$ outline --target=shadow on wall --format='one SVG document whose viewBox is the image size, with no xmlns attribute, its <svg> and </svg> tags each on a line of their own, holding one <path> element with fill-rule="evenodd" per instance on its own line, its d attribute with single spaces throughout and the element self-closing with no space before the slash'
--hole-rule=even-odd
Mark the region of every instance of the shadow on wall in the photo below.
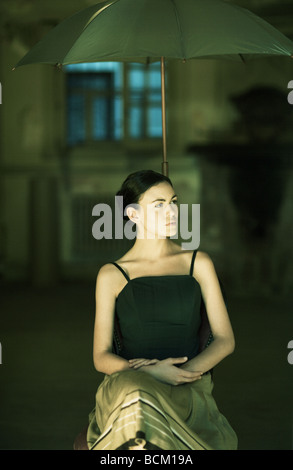
<svg viewBox="0 0 293 470">
<path fill-rule="evenodd" d="M 219 266 L 224 266 L 224 278 L 232 289 L 259 294 L 273 293 L 286 294 L 292 287 L 292 270 L 290 262 L 292 231 L 291 221 L 293 216 L 290 191 L 292 178 L 292 146 L 285 137 L 290 121 L 291 110 L 288 106 L 286 95 L 274 89 L 265 87 L 253 89 L 241 95 L 232 97 L 232 101 L 240 113 L 235 131 L 243 135 L 243 144 L 231 144 L 209 145 L 205 147 L 193 146 L 189 149 L 199 157 L 203 180 L 201 229 L 203 241 L 207 233 L 207 250 L 209 241 L 209 235 L 212 219 L 216 220 L 219 228 L 220 247 L 215 247 L 215 256 L 219 258 Z"/>
</svg>

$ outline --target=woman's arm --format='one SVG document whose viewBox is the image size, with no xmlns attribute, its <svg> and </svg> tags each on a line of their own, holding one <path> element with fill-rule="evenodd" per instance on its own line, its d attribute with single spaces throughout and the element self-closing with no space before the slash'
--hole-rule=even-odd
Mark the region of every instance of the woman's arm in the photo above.
<svg viewBox="0 0 293 470">
<path fill-rule="evenodd" d="M 209 322 L 214 340 L 206 349 L 197 356 L 181 366 L 182 369 L 192 371 L 200 371 L 205 372 L 211 369 L 223 359 L 234 351 L 235 345 L 235 341 L 233 332 L 226 307 L 217 275 L 211 258 L 205 252 L 198 252 L 194 269 L 194 276 L 200 285 L 202 294 L 206 309 Z"/>
<path fill-rule="evenodd" d="M 113 266 L 109 264 L 105 264 L 99 271 L 96 283 L 96 292 L 95 296 L 96 300 L 96 309 L 94 330 L 93 359 L 96 370 L 109 375 L 116 372 L 129 369 L 129 365 L 128 361 L 112 353 L 115 308 L 116 296 L 115 287 L 117 284 L 114 280 L 118 280 L 116 271 L 113 270 Z"/>
</svg>

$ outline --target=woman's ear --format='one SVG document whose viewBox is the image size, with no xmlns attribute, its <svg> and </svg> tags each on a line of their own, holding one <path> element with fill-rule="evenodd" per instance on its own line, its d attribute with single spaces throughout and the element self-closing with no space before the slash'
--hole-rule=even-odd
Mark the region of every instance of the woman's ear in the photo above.
<svg viewBox="0 0 293 470">
<path fill-rule="evenodd" d="M 138 223 L 139 219 L 140 219 L 139 215 L 138 208 L 135 208 L 136 204 L 134 205 L 130 205 L 126 207 L 125 212 L 128 217 L 132 222 L 137 223 Z"/>
</svg>

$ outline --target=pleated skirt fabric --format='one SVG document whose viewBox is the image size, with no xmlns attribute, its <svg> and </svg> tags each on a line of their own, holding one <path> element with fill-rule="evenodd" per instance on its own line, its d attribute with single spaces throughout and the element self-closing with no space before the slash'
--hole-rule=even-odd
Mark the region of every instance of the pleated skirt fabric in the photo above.
<svg viewBox="0 0 293 470">
<path fill-rule="evenodd" d="M 106 376 L 96 392 L 96 405 L 89 417 L 89 424 L 87 436 L 88 445 L 90 450 L 176 450 L 237 450 L 237 437 L 233 429 L 227 420 L 220 412 L 212 395 L 213 383 L 210 373 L 203 375 L 200 380 L 182 385 L 175 386 L 162 383 L 147 373 L 142 371 L 127 370 Z"/>
</svg>

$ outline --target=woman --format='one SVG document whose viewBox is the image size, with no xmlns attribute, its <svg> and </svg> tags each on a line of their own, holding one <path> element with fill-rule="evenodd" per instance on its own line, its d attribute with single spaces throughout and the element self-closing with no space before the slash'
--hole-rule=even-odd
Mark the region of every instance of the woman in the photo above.
<svg viewBox="0 0 293 470">
<path fill-rule="evenodd" d="M 123 196 L 123 210 L 124 218 L 136 224 L 137 234 L 133 247 L 116 262 L 105 264 L 98 273 L 96 287 L 96 311 L 93 355 L 95 368 L 106 375 L 97 392 L 95 408 L 91 414 L 87 437 L 89 448 L 93 450 L 143 449 L 184 450 L 237 449 L 237 437 L 225 417 L 221 415 L 212 396 L 213 385 L 210 370 L 234 350 L 234 336 L 213 263 L 206 253 L 198 251 L 184 251 L 170 238 L 176 235 L 178 216 L 177 197 L 169 178 L 150 170 L 141 170 L 128 176 L 117 195 Z M 199 335 L 201 298 L 204 302 L 213 336 L 212 344 L 199 353 Z M 119 355 L 112 352 L 115 313 L 118 318 L 122 336 L 122 346 Z"/>
</svg>

